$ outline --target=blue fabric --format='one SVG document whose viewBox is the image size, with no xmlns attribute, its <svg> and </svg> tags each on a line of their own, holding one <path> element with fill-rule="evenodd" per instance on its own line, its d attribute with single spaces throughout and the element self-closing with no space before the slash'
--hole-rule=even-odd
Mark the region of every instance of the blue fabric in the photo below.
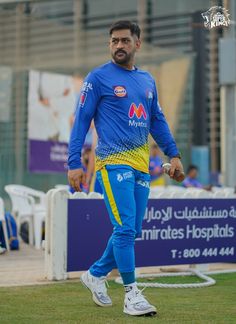
<svg viewBox="0 0 236 324">
<path fill-rule="evenodd" d="M 68 164 L 69 169 L 76 169 L 81 167 L 81 153 L 85 138 L 93 118 L 98 136 L 98 144 L 96 150 L 96 165 L 98 170 L 108 164 L 127 164 L 133 167 L 134 169 L 148 173 L 149 161 L 149 156 L 148 135 L 151 134 L 165 154 L 171 158 L 179 153 L 174 140 L 158 102 L 158 96 L 154 79 L 149 73 L 136 68 L 133 70 L 127 70 L 112 62 L 108 62 L 89 73 L 84 82 L 81 92 L 77 107 L 75 120 L 70 138 Z"/>
<path fill-rule="evenodd" d="M 6 212 L 5 215 L 6 224 L 8 237 L 9 241 L 9 245 L 11 250 L 19 250 L 19 241 L 17 237 L 17 225 L 15 220 L 13 216 L 8 212 Z M 5 239 L 3 234 L 3 230 L 0 221 L 0 244 L 2 247 L 6 247 L 6 244 Z"/>
<path fill-rule="evenodd" d="M 0 221 L 0 246 L 5 248 L 6 246 L 5 237 L 4 236 L 2 224 L 2 221 Z"/>
<path fill-rule="evenodd" d="M 153 181 L 159 178 L 162 174 L 162 169 L 161 167 L 163 163 L 162 159 L 158 156 L 151 156 L 150 159 L 149 168 L 151 179 L 151 181 Z M 155 174 L 151 174 L 156 170 L 160 171 L 159 172 L 155 172 Z"/>
<path fill-rule="evenodd" d="M 133 270 L 132 272 L 122 273 L 121 274 L 121 275 L 123 282 L 124 285 L 129 285 L 135 282 L 135 273 Z"/>
<path fill-rule="evenodd" d="M 182 183 L 182 186 L 187 187 L 185 188 L 191 187 L 202 188 L 203 186 L 198 180 L 194 178 L 186 177 Z"/>
<path fill-rule="evenodd" d="M 109 240 L 105 251 L 101 258 L 90 267 L 90 271 L 93 275 L 98 277 L 107 275 L 112 269 L 117 268 L 120 273 L 129 273 L 135 271 L 135 257 L 134 248 L 135 238 L 141 234 L 142 222 L 145 213 L 149 192 L 150 175 L 136 170 L 126 165 L 119 165 L 117 166 L 107 165 L 105 170 L 107 170 L 112 191 L 114 197 L 121 221 L 121 225 L 117 221 L 112 211 L 104 185 L 100 171 L 97 172 L 97 176 L 103 189 L 105 202 L 113 227 L 113 232 Z"/>
<path fill-rule="evenodd" d="M 99 192 L 97 193 L 103 194 L 103 191 L 99 181 L 97 178 L 97 177 L 96 175 L 94 186 L 94 192 Z"/>
</svg>

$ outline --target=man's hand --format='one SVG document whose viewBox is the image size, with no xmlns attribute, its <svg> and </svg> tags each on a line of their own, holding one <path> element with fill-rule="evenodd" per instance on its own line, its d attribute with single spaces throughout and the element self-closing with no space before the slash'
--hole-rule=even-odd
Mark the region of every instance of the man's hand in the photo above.
<svg viewBox="0 0 236 324">
<path fill-rule="evenodd" d="M 182 163 L 181 164 L 181 160 L 177 157 L 175 157 L 171 159 L 170 162 L 171 165 L 169 173 L 170 178 L 171 178 L 178 182 L 182 182 L 184 180 L 185 176 Z"/>
<path fill-rule="evenodd" d="M 81 184 L 85 184 L 86 182 L 86 176 L 82 168 L 78 168 L 80 169 L 70 170 L 68 172 L 68 178 L 69 184 L 73 187 L 75 191 L 79 191 L 80 192 L 82 191 L 81 186 Z"/>
</svg>

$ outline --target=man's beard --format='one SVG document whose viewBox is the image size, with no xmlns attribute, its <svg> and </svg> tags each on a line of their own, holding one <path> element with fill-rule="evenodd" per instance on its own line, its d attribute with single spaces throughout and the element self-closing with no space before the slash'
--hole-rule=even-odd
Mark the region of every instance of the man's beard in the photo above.
<svg viewBox="0 0 236 324">
<path fill-rule="evenodd" d="M 125 64 L 129 63 L 132 57 L 132 53 L 128 54 L 124 51 L 123 50 L 120 50 L 116 51 L 116 52 L 112 54 L 112 58 L 114 59 L 115 63 L 120 64 Z M 118 53 L 122 53 L 124 54 L 123 57 L 119 58 L 117 55 Z"/>
</svg>

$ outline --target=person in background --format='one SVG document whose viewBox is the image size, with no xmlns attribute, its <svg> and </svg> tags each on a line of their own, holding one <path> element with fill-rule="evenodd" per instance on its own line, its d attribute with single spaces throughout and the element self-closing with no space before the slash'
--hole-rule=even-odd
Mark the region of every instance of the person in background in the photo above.
<svg viewBox="0 0 236 324">
<path fill-rule="evenodd" d="M 89 193 L 90 185 L 91 180 L 93 175 L 93 170 L 90 175 L 89 163 L 91 158 L 92 151 L 91 147 L 85 147 L 83 148 L 82 159 L 82 164 L 84 172 L 86 175 L 86 177 L 87 181 L 83 184 L 82 185 L 82 191 L 86 193 Z"/>
<path fill-rule="evenodd" d="M 81 186 L 82 192 L 88 193 L 91 191 L 90 189 L 93 177 L 95 170 L 95 148 L 97 139 L 96 135 L 96 131 L 94 126 L 94 122 L 92 121 L 91 123 L 84 142 L 82 152 L 82 159 L 81 157 L 83 171 L 86 175 L 86 181 L 83 185 L 82 183 Z M 73 78 L 74 82 L 74 90 L 78 97 L 76 101 L 80 100 L 81 86 L 82 88 L 83 83 L 81 83 L 80 78 L 76 76 Z M 75 120 L 76 110 L 76 108 L 72 115 L 71 113 L 70 120 L 70 127 L 72 130 L 74 122 Z M 75 191 L 72 186 L 69 185 L 69 192 L 74 193 Z M 102 191 L 98 191 L 96 192 L 102 193 Z"/>
<path fill-rule="evenodd" d="M 187 170 L 187 174 L 185 179 L 182 183 L 182 185 L 186 188 L 192 187 L 199 188 L 203 188 L 203 186 L 197 179 L 198 174 L 198 170 L 197 166 L 193 165 L 189 165 L 189 166 Z"/>
<path fill-rule="evenodd" d="M 91 181 L 91 187 L 92 191 L 99 193 L 103 195 L 103 190 L 98 179 L 96 172 L 94 173 L 93 173 L 95 170 L 95 152 L 98 138 L 97 137 L 97 133 L 95 127 L 93 129 L 92 140 L 91 151 L 88 168 L 88 175 L 90 174 L 94 174 L 94 176 L 92 180 Z"/>
<path fill-rule="evenodd" d="M 163 162 L 159 154 L 160 154 L 158 146 L 155 143 L 151 145 L 150 152 L 149 172 L 150 174 L 150 185 L 153 186 L 164 185 L 164 177 L 162 177 L 163 173 L 163 171 L 162 166 Z"/>
</svg>

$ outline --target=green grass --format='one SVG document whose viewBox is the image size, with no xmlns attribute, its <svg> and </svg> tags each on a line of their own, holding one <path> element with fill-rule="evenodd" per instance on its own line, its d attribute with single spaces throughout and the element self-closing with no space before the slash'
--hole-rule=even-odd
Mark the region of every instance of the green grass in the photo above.
<svg viewBox="0 0 236 324">
<path fill-rule="evenodd" d="M 157 283 L 166 284 L 164 283 L 171 284 L 178 284 L 187 283 L 185 284 L 194 283 L 201 283 L 205 281 L 196 276 L 188 276 L 182 277 L 184 276 L 168 277 L 162 277 L 152 278 L 151 276 L 147 278 L 142 278 L 138 279 L 138 282 Z"/>
<path fill-rule="evenodd" d="M 134 323 L 161 323 L 166 324 L 171 323 L 205 323 L 236 323 L 236 274 L 224 274 L 212 276 L 218 281 L 215 286 L 205 288 L 185 289 L 171 289 L 149 288 L 145 289 L 145 294 L 149 301 L 156 305 L 159 311 L 159 315 L 153 318 L 135 317 L 130 317 L 124 314 L 122 310 L 123 306 L 123 287 L 111 281 L 109 283 L 109 293 L 113 301 L 113 306 L 108 308 L 102 308 L 94 305 L 90 297 L 90 293 L 77 281 L 49 285 L 5 288 L 0 288 L 0 324 L 28 323 L 33 324 L 40 323 L 44 324 L 49 323 L 81 323 L 85 324 Z M 173 282 L 173 278 L 163 278 L 159 281 L 168 283 Z M 178 282 L 188 283 L 190 278 L 178 278 Z"/>
</svg>

